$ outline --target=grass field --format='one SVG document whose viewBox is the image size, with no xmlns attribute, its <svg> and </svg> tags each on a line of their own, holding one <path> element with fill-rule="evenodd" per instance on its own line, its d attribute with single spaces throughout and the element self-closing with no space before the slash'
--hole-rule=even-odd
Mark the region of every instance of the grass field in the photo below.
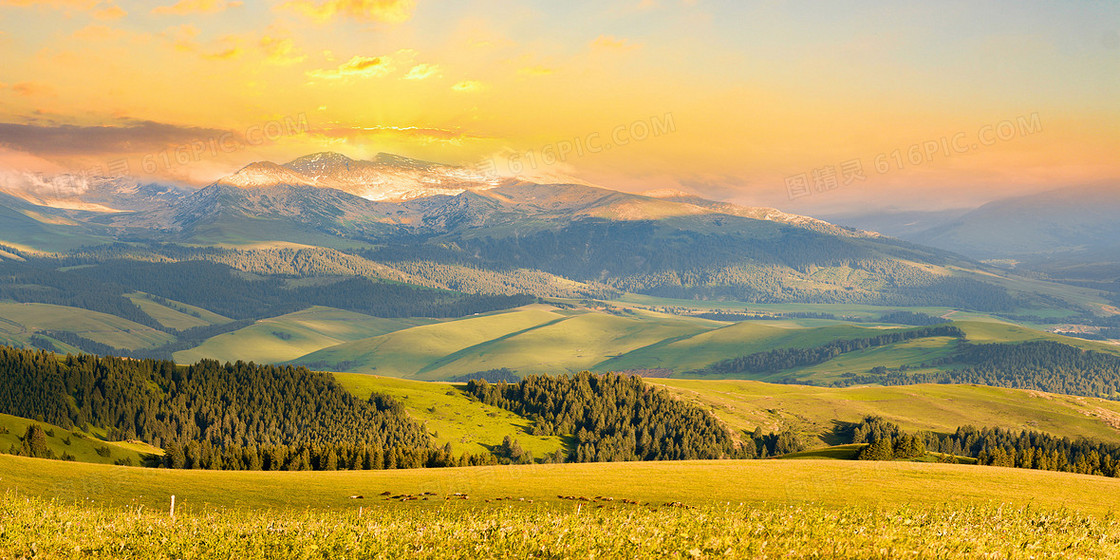
<svg viewBox="0 0 1120 560">
<path fill-rule="evenodd" d="M 1023 390 L 967 385 L 923 385 L 880 387 L 829 388 L 732 380 L 723 381 L 705 380 L 647 379 L 648 383 L 663 386 L 679 397 L 708 409 L 733 430 L 751 430 L 759 426 L 766 432 L 789 429 L 819 441 L 818 445 L 839 443 L 832 434 L 837 421 L 856 422 L 867 415 L 878 415 L 901 426 L 904 430 L 926 430 L 945 433 L 964 425 L 999 427 L 1015 430 L 1035 430 L 1073 438 L 1083 436 L 1120 444 L 1120 402 L 1084 397 L 1060 395 Z"/>
<path fill-rule="evenodd" d="M 198 307 L 192 306 L 178 302 L 169 302 L 171 306 L 158 303 L 142 292 L 135 292 L 125 295 L 144 312 L 166 327 L 178 330 L 182 330 L 196 327 L 228 323 L 231 319 Z"/>
<path fill-rule="evenodd" d="M 324 348 L 350 341 L 368 338 L 403 329 L 432 323 L 433 320 L 420 318 L 386 319 L 338 309 L 316 306 L 301 311 L 261 320 L 247 327 L 210 338 L 198 347 L 174 353 L 174 359 L 181 363 L 192 363 L 202 358 L 210 358 L 222 361 L 254 361 L 258 363 L 271 363 L 288 361 Z"/>
<path fill-rule="evenodd" d="M 421 326 L 327 348 L 300 358 L 293 363 L 325 364 L 330 369 L 395 377 L 415 377 L 419 371 L 433 363 L 470 347 L 566 318 L 547 306 L 531 306 L 514 311 L 490 314 L 441 323 Z M 331 368 L 331 364 L 350 367 Z M 460 372 L 469 373 L 476 370 Z"/>
<path fill-rule="evenodd" d="M 135 465 L 142 465 L 142 455 L 153 453 L 163 453 L 161 450 L 140 442 L 109 442 L 98 439 L 99 434 L 68 430 L 48 424 L 5 414 L 0 414 L 0 427 L 7 433 L 0 433 L 0 453 L 7 453 L 12 446 L 20 447 L 22 438 L 30 424 L 37 424 L 55 435 L 47 434 L 47 447 L 60 459 L 66 452 L 74 457 L 76 461 L 111 464 L 119 460 L 129 460 Z M 108 448 L 110 453 L 106 456 L 98 454 L 97 448 Z"/>
<path fill-rule="evenodd" d="M 577 502 L 559 496 L 584 497 L 583 509 L 594 509 L 596 496 L 611 497 L 610 507 L 622 507 L 624 499 L 657 505 L 677 501 L 690 506 L 722 506 L 728 504 L 815 504 L 833 507 L 861 506 L 884 507 L 916 506 L 927 507 L 948 503 L 974 505 L 1004 504 L 1015 507 L 1063 508 L 1097 515 L 1120 510 L 1120 479 L 1046 471 L 934 463 L 798 460 L 691 461 L 526 465 L 373 471 L 265 472 L 172 470 L 65 462 L 0 455 L 0 490 L 71 503 L 80 502 L 112 506 L 130 505 L 165 510 L 173 493 L 183 511 L 200 511 L 206 508 L 308 508 L 318 510 L 441 509 L 456 492 L 469 496 L 463 502 L 475 505 L 542 507 L 575 509 Z M 429 500 L 385 500 L 381 492 L 423 497 Z"/>
<path fill-rule="evenodd" d="M 1115 520 L 1071 512 L 990 505 L 886 508 L 765 505 L 733 505 L 692 508 L 607 507 L 600 509 L 447 506 L 436 510 L 307 511 L 285 510 L 262 513 L 239 510 L 213 510 L 175 515 L 140 507 L 114 508 L 68 504 L 0 495 L 0 513 L 6 557 L 67 558 L 95 556 L 192 559 L 431 558 L 435 559 L 518 558 L 963 558 L 1104 558 L 1115 557 L 1120 541 L 1120 527 Z"/>
<path fill-rule="evenodd" d="M 425 425 L 438 446 L 451 442 L 454 452 L 484 453 L 508 436 L 518 440 L 523 448 L 539 458 L 562 447 L 564 441 L 559 437 L 532 436 L 527 431 L 529 421 L 509 411 L 474 400 L 456 386 L 450 383 L 424 382 L 358 374 L 336 373 L 335 378 L 346 389 L 365 400 L 374 391 L 391 395 L 399 400 L 415 420 Z"/>
<path fill-rule="evenodd" d="M 78 308 L 38 303 L 0 303 L 0 333 L 14 340 L 26 341 L 36 329 L 71 331 L 97 342 L 120 348 L 135 349 L 155 347 L 173 340 L 172 336 L 161 331 L 112 315 Z"/>
</svg>

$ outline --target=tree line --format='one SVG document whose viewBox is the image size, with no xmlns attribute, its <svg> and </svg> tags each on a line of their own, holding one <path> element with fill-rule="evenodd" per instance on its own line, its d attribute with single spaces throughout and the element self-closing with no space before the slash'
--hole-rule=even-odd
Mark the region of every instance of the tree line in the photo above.
<svg viewBox="0 0 1120 560">
<path fill-rule="evenodd" d="M 650 460 L 711 459 L 741 456 L 743 452 L 736 444 L 730 434 L 712 415 L 701 409 L 672 398 L 663 390 L 653 389 L 639 378 L 607 374 L 599 375 L 583 372 L 573 376 L 528 376 L 518 382 L 492 384 L 482 380 L 467 382 L 466 391 L 484 403 L 509 410 L 533 420 L 531 431 L 534 435 L 574 435 L 575 441 L 565 460 L 575 462 Z"/>
<path fill-rule="evenodd" d="M 926 455 L 927 451 L 940 454 L 938 461 L 956 462 L 962 457 L 974 458 L 978 464 L 1040 470 L 1046 470 L 1115 477 L 1120 475 L 1120 445 L 1080 438 L 1057 437 L 1043 432 L 1023 430 L 1017 431 L 1002 428 L 963 426 L 948 434 L 939 434 L 926 431 L 907 433 L 896 424 L 874 416 L 867 416 L 851 428 L 851 443 L 867 443 L 857 455 L 859 460 L 885 460 L 918 458 Z"/>
<path fill-rule="evenodd" d="M 899 330 L 872 337 L 832 341 L 819 346 L 806 348 L 779 348 L 720 361 L 689 373 L 699 375 L 747 374 L 766 374 L 823 363 L 845 353 L 863 349 L 872 348 L 920 338 L 939 337 L 963 337 L 964 333 L 957 327 L 948 324 L 937 326 L 906 330 Z"/>
<path fill-rule="evenodd" d="M 1031 341 L 1015 344 L 963 344 L 958 352 L 949 357 L 923 365 L 929 367 L 963 363 L 963 367 L 936 371 L 912 372 L 900 369 L 886 370 L 881 374 L 847 374 L 832 385 L 845 386 L 860 384 L 900 385 L 924 383 L 973 384 L 1034 390 L 1072 395 L 1089 396 L 1120 400 L 1120 356 L 1080 348 L 1052 341 Z"/>
<path fill-rule="evenodd" d="M 103 428 L 110 440 L 140 440 L 165 449 L 163 466 L 191 468 L 229 468 L 318 469 L 333 466 L 383 468 L 487 463 L 489 458 L 451 456 L 449 449 L 433 449 L 426 430 L 411 419 L 397 400 L 374 392 L 369 399 L 359 399 L 338 385 L 330 375 L 290 366 L 260 365 L 242 362 L 221 364 L 209 359 L 184 367 L 168 361 L 140 360 L 84 355 L 59 357 L 47 352 L 0 347 L 0 370 L 6 373 L 0 388 L 0 412 L 33 419 L 67 428 Z"/>
</svg>

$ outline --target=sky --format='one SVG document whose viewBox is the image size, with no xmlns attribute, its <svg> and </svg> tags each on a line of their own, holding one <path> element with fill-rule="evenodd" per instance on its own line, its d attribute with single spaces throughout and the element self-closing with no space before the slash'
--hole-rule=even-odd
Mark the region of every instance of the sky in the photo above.
<svg viewBox="0 0 1120 560">
<path fill-rule="evenodd" d="M 814 214 L 885 209 L 932 209 L 971 206 L 1008 196 L 1076 185 L 1120 185 L 1120 2 L 951 2 L 626 0 L 622 1 L 241 0 L 0 0 L 0 169 L 12 173 L 126 174 L 201 186 L 259 159 L 284 162 L 309 152 L 334 151 L 362 159 L 383 152 L 554 180 L 569 176 L 629 192 L 678 189 L 712 198 Z"/>
</svg>

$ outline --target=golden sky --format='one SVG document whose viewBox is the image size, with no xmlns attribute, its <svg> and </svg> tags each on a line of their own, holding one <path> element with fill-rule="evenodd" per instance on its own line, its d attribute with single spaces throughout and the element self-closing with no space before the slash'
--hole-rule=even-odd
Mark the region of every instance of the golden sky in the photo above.
<svg viewBox="0 0 1120 560">
<path fill-rule="evenodd" d="M 16 171 L 125 173 L 202 185 L 255 160 L 287 161 L 305 153 L 331 150 L 362 159 L 382 151 L 452 163 L 483 165 L 499 173 L 571 175 L 630 192 L 673 187 L 715 198 L 809 212 L 892 206 L 924 209 L 974 204 L 1012 194 L 1079 184 L 1120 184 L 1120 5 L 1115 2 L 942 2 L 936 3 L 818 2 L 667 0 L 540 2 L 393 0 L 282 0 L 274 2 L 215 0 L 0 0 L 0 167 Z"/>
</svg>

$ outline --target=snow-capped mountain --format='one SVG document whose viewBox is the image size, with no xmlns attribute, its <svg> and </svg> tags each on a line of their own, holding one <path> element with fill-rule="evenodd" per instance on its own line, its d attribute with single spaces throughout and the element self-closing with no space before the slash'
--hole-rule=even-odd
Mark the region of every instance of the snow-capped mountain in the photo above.
<svg viewBox="0 0 1120 560">
<path fill-rule="evenodd" d="M 60 210 L 75 210 L 107 213 L 143 211 L 165 208 L 190 193 L 192 189 L 173 184 L 144 182 L 128 177 L 91 176 L 80 174 L 47 175 L 28 173 L 0 173 L 0 191 L 35 205 Z"/>
<path fill-rule="evenodd" d="M 438 195 L 456 195 L 468 190 L 484 190 L 498 185 L 502 181 L 472 168 L 429 162 L 383 153 L 368 161 L 355 160 L 338 153 L 324 152 L 304 156 L 282 165 L 269 162 L 259 162 L 248 165 L 232 175 L 220 179 L 217 184 L 248 188 L 279 186 L 311 186 L 335 189 L 371 200 L 384 201 L 401 201 Z"/>
</svg>

